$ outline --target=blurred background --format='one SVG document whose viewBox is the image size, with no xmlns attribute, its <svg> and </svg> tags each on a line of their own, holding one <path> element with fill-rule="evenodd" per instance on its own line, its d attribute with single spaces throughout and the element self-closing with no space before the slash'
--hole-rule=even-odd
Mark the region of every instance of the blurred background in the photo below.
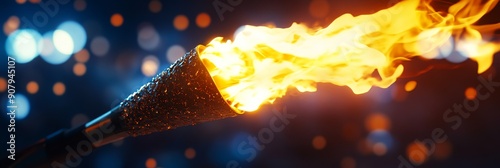
<svg viewBox="0 0 500 168">
<path fill-rule="evenodd" d="M 413 72 L 428 68 L 430 64 L 446 65 L 447 68 L 434 68 L 419 76 L 411 75 L 401 79 L 387 89 L 374 88 L 364 95 L 354 95 L 349 88 L 329 85 L 320 85 L 316 93 L 291 93 L 272 106 L 262 108 L 259 112 L 247 114 L 232 118 L 119 141 L 95 150 L 78 167 L 100 167 L 104 168 L 123 167 L 223 167 L 237 164 L 242 167 L 339 167 L 343 168 L 402 167 L 418 166 L 423 167 L 500 167 L 500 92 L 500 86 L 477 91 L 476 86 L 483 85 L 482 78 L 500 82 L 498 53 L 491 68 L 481 75 L 476 74 L 477 64 L 456 53 L 446 59 L 433 61 L 414 60 L 409 70 Z M 0 35 L 0 54 L 2 58 L 0 69 L 7 70 L 7 56 L 18 54 L 16 68 L 16 102 L 18 106 L 16 125 L 16 148 L 18 152 L 41 138 L 62 128 L 68 128 L 80 125 L 106 112 L 184 54 L 199 44 L 205 44 L 219 35 L 230 39 L 239 27 L 245 24 L 288 27 L 295 21 L 312 26 L 326 26 L 342 13 L 351 13 L 355 15 L 371 13 L 395 4 L 398 0 L 289 0 L 283 1 L 251 0 L 149 0 L 137 1 L 111 0 L 103 1 L 81 0 L 5 0 L 0 7 L 0 22 L 3 26 L 3 31 Z M 258 150 L 247 145 L 242 149 L 253 149 L 256 154 L 241 151 L 241 144 L 248 144 L 251 137 L 260 138 L 275 116 L 273 110 L 296 115 L 285 127 L 283 131 L 273 133 L 270 142 Z M 3 114 L 7 113 L 7 71 L 0 73 L 1 110 Z M 477 109 L 465 116 L 455 112 L 447 113 L 448 108 L 453 110 L 454 104 L 473 103 L 477 101 Z M 418 142 L 433 138 L 435 129 L 442 130 L 447 137 L 446 141 L 427 146 L 432 150 L 426 150 L 425 143 Z M 500 22 L 500 9 L 497 7 L 480 21 L 481 24 Z M 8 127 L 8 115 L 1 115 L 1 127 Z M 3 130 L 0 138 L 2 142 L 8 142 L 8 137 Z M 476 95 L 490 93 L 488 98 L 478 100 Z M 441 4 L 450 4 L 451 0 L 441 0 Z M 500 40 L 496 35 L 492 40 Z"/>
</svg>

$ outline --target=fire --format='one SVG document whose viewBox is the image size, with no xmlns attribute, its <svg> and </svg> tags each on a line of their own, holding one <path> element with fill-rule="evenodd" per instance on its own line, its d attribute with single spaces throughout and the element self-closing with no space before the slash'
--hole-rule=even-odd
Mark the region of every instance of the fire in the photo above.
<svg viewBox="0 0 500 168">
<path fill-rule="evenodd" d="M 433 59 L 441 58 L 442 53 L 449 53 L 453 49 L 478 63 L 478 73 L 482 73 L 491 66 L 494 54 L 500 50 L 500 42 L 488 42 L 487 34 L 491 35 L 500 28 L 500 23 L 496 24 L 478 26 L 474 24 L 497 4 L 498 0 L 462 0 L 449 7 L 447 11 L 439 11 L 433 8 L 430 0 L 406 0 L 386 9 L 367 15 L 354 16 L 350 14 L 345 14 L 337 18 L 327 28 L 310 28 L 303 24 L 294 23 L 288 28 L 274 28 L 259 26 L 246 26 L 236 34 L 234 40 L 224 41 L 222 37 L 215 38 L 206 46 L 201 45 L 197 47 L 200 57 L 209 71 L 224 98 L 235 108 L 244 111 L 256 111 L 262 104 L 273 103 L 276 99 L 285 95 L 288 88 L 295 88 L 302 92 L 315 92 L 317 83 L 330 83 L 336 85 L 350 87 L 355 94 L 361 94 L 369 91 L 373 86 L 387 88 L 402 74 L 404 67 L 400 63 L 416 56 Z M 378 77 L 373 74 L 379 73 Z"/>
</svg>

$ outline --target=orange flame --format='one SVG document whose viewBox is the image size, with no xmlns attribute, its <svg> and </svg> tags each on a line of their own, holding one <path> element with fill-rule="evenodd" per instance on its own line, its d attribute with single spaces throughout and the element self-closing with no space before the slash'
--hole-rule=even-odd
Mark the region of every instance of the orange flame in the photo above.
<svg viewBox="0 0 500 168">
<path fill-rule="evenodd" d="M 387 9 L 381 10 L 373 14 L 356 16 L 345 14 L 337 18 L 327 28 L 309 28 L 302 24 L 293 23 L 290 28 L 275 28 L 256 26 L 245 26 L 240 32 L 235 35 L 234 41 L 228 40 L 224 42 L 222 37 L 215 38 L 206 46 L 197 46 L 201 58 L 213 78 L 223 97 L 235 108 L 244 111 L 256 111 L 262 104 L 270 103 L 283 96 L 289 87 L 295 88 L 302 92 L 316 92 L 316 83 L 330 83 L 336 85 L 350 87 L 356 95 L 368 92 L 372 86 L 387 88 L 402 74 L 404 67 L 396 62 L 407 61 L 412 57 L 421 56 L 428 58 L 435 58 L 444 50 L 451 50 L 453 45 L 449 42 L 455 40 L 455 49 L 478 63 L 478 73 L 485 72 L 491 65 L 494 54 L 500 50 L 500 43 L 489 42 L 482 36 L 488 33 L 492 33 L 500 28 L 500 24 L 478 26 L 472 25 L 477 21 L 497 4 L 498 0 L 462 0 L 450 7 L 447 12 L 437 11 L 431 6 L 429 0 L 405 0 Z M 373 76 L 377 71 L 380 77 Z"/>
</svg>

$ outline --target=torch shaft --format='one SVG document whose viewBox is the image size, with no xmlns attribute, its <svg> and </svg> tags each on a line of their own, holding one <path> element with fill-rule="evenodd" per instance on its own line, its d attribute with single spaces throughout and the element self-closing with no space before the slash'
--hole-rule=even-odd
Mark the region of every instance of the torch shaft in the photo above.
<svg viewBox="0 0 500 168">
<path fill-rule="evenodd" d="M 121 108 L 117 107 L 89 122 L 80 126 L 68 130 L 62 129 L 53 133 L 25 150 L 21 151 L 16 160 L 2 160 L 4 167 L 74 167 L 77 162 L 81 162 L 81 158 L 90 154 L 95 149 L 106 144 L 128 137 L 129 135 L 124 127 L 120 118 Z"/>
</svg>

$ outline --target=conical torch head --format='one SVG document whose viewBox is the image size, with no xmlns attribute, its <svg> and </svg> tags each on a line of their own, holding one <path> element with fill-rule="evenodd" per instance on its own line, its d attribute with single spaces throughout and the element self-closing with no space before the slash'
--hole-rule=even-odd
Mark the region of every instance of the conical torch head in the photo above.
<svg viewBox="0 0 500 168">
<path fill-rule="evenodd" d="M 131 136 L 136 136 L 143 135 L 189 125 L 236 116 L 236 111 L 223 99 L 212 78 L 199 57 L 196 49 L 193 49 L 178 60 L 167 69 L 159 74 L 148 83 L 143 86 L 137 91 L 124 100 L 120 106 L 122 111 L 120 117 L 125 128 Z"/>
</svg>

